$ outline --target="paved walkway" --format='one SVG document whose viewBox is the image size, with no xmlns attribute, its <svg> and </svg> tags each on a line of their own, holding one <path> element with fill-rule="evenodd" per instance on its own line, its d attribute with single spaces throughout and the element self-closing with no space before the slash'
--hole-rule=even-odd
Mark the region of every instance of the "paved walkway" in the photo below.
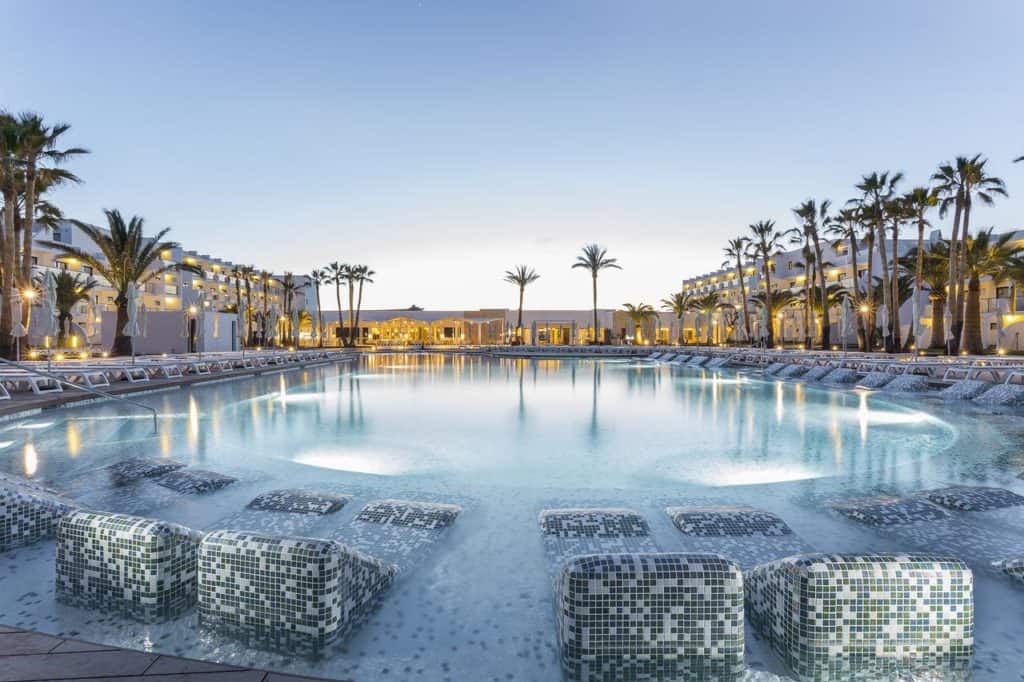
<svg viewBox="0 0 1024 682">
<path fill-rule="evenodd" d="M 65 680 L 110 680 L 118 682 L 148 681 L 153 682 L 309 682 L 319 678 L 300 677 L 259 670 L 241 668 L 176 657 L 110 647 L 28 631 L 0 625 L 0 682 L 35 682 Z"/>
</svg>

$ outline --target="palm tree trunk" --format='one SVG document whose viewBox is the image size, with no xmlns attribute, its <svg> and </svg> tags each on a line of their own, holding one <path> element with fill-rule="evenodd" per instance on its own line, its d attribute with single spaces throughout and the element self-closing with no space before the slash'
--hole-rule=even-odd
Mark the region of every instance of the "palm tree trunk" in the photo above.
<svg viewBox="0 0 1024 682">
<path fill-rule="evenodd" d="M 132 351 L 132 341 L 131 337 L 124 335 L 123 330 L 128 322 L 128 313 L 127 298 L 122 292 L 115 300 L 116 308 L 116 321 L 114 341 L 110 351 L 113 356 L 123 355 L 130 355 Z"/>
<path fill-rule="evenodd" d="M 901 348 L 901 333 L 899 287 L 898 252 L 898 245 L 899 227 L 898 218 L 893 223 L 892 252 L 892 279 L 891 284 L 892 288 L 891 299 L 893 302 L 893 308 L 891 312 L 891 330 L 893 338 L 893 350 L 898 352 Z"/>
<path fill-rule="evenodd" d="M 884 223 L 880 222 L 876 227 L 878 231 L 876 238 L 881 262 L 882 272 L 883 303 L 886 307 L 886 313 L 891 321 L 892 302 L 891 295 L 892 293 L 889 272 L 889 264 L 885 246 L 886 237 L 884 231 Z M 890 333 L 884 340 L 884 349 L 887 353 L 892 352 L 892 331 L 890 322 Z"/>
<path fill-rule="evenodd" d="M 950 240 L 949 255 L 948 303 L 953 321 L 951 325 L 951 333 L 950 338 L 946 340 L 947 354 L 955 354 L 958 347 L 954 340 L 959 337 L 953 331 L 956 316 L 954 312 L 958 306 L 959 292 L 960 287 L 958 283 L 960 279 L 959 272 L 959 239 L 963 208 L 962 192 L 956 197 L 952 235 Z"/>
<path fill-rule="evenodd" d="M 919 216 L 918 227 L 917 249 L 914 286 L 914 302 L 920 306 L 921 286 L 923 275 L 924 252 L 923 245 L 923 238 L 925 227 L 925 222 L 923 216 Z M 920 318 L 914 318 L 911 332 L 911 336 L 915 340 L 920 336 L 918 332 L 920 324 Z"/>
<path fill-rule="evenodd" d="M 593 316 L 594 331 L 595 339 L 595 343 L 601 343 L 598 327 L 597 298 L 597 275 L 595 271 L 592 277 Z"/>
<path fill-rule="evenodd" d="M 972 276 L 969 280 L 967 291 L 963 328 L 963 341 L 962 346 L 969 354 L 981 354 L 984 350 L 981 331 L 980 288 L 980 277 Z"/>
<path fill-rule="evenodd" d="M 354 347 L 355 343 L 354 334 L 354 293 L 353 280 L 348 280 L 349 312 L 348 324 L 349 328 L 347 342 L 348 347 Z"/>
<path fill-rule="evenodd" d="M 342 320 L 341 316 L 342 308 L 340 294 L 340 281 L 335 281 L 336 289 L 336 295 L 338 315 L 338 327 L 339 335 L 338 333 L 339 347 L 343 340 L 341 336 L 340 332 L 343 328 Z"/>
<path fill-rule="evenodd" d="M 359 322 L 361 311 L 361 306 L 363 291 L 364 282 L 360 279 L 358 288 L 357 301 L 355 319 L 355 327 L 358 331 L 360 329 Z"/>
<path fill-rule="evenodd" d="M 930 348 L 935 349 L 945 349 L 944 321 L 945 309 L 945 300 L 938 296 L 931 296 L 931 335 Z"/>
<path fill-rule="evenodd" d="M 857 317 L 858 321 L 857 327 L 858 345 L 859 349 L 863 351 L 867 348 L 863 331 L 864 329 L 862 318 L 863 318 L 859 311 L 862 300 L 860 292 L 858 263 L 857 258 L 857 250 L 858 246 L 855 234 L 851 232 L 850 242 L 853 292 L 853 297 L 855 305 L 855 309 L 854 313 Z"/>
<path fill-rule="evenodd" d="M 324 345 L 323 338 L 323 329 L 322 312 L 320 291 L 320 287 L 319 283 L 315 283 L 316 289 L 315 296 L 316 294 L 317 312 L 317 327 L 318 345 L 321 349 Z"/>
<path fill-rule="evenodd" d="M 865 303 L 868 307 L 868 312 L 862 315 L 865 339 L 865 348 L 866 352 L 871 352 L 874 345 L 875 314 L 873 282 L 874 248 L 875 234 L 873 228 L 869 228 L 869 232 L 867 238 L 868 249 L 867 254 L 867 266 L 865 288 Z"/>
<path fill-rule="evenodd" d="M 520 285 L 519 292 L 519 299 L 517 319 L 516 335 L 517 345 L 523 345 L 523 323 L 522 316 L 525 286 Z"/>
<path fill-rule="evenodd" d="M 763 259 L 763 272 L 765 283 L 765 306 L 768 317 L 766 346 L 770 348 L 774 347 L 775 343 L 774 327 L 775 323 L 774 314 L 772 308 L 772 302 L 770 272 L 770 267 L 768 263 L 769 255 L 765 249 L 761 254 Z"/>
<path fill-rule="evenodd" d="M 820 295 L 822 311 L 822 327 L 821 336 L 822 348 L 828 350 L 831 346 L 831 321 L 828 303 L 827 285 L 826 280 L 822 250 L 820 245 L 820 241 L 816 233 L 814 236 L 814 245 L 818 266 L 818 277 L 821 290 Z"/>
<path fill-rule="evenodd" d="M 962 231 L 958 254 L 958 288 L 962 290 L 962 283 L 967 272 L 966 263 L 966 257 L 967 241 L 969 237 L 969 227 L 971 204 L 969 192 L 964 198 Z M 952 334 L 955 341 L 954 348 L 967 348 L 968 352 L 974 353 L 975 351 L 969 349 L 963 339 L 967 314 L 965 310 L 965 297 L 961 291 L 956 306 L 953 312 Z M 980 308 L 979 311 L 979 339 L 978 343 L 980 347 Z M 970 298 L 969 290 L 966 298 Z M 972 285 L 969 280 L 968 287 Z"/>
<path fill-rule="evenodd" d="M 0 289 L 0 355 L 6 358 L 11 358 L 13 347 L 11 334 L 13 326 L 12 319 L 11 302 L 15 287 L 15 258 L 14 217 L 16 210 L 16 194 L 13 186 L 5 189 L 3 193 L 4 201 L 4 218 L 2 246 L 2 289 Z"/>
<path fill-rule="evenodd" d="M 35 158 L 31 157 L 26 168 L 26 183 L 24 199 L 24 222 L 22 238 L 22 248 L 21 279 L 24 287 L 30 286 L 32 274 L 32 248 L 34 221 L 34 208 L 36 197 L 36 187 L 37 179 Z"/>
<path fill-rule="evenodd" d="M 748 305 L 745 286 L 743 279 L 742 264 L 741 259 L 737 255 L 737 276 L 740 284 L 742 304 L 742 312 L 744 324 L 745 340 L 750 344 L 751 336 L 751 332 L 748 314 Z"/>
</svg>

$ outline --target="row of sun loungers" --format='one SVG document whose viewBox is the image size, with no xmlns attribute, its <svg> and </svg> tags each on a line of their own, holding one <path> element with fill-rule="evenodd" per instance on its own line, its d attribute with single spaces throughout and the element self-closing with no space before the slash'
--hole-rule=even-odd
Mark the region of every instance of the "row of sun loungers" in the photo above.
<svg viewBox="0 0 1024 682">
<path fill-rule="evenodd" d="M 10 400 L 12 392 L 30 392 L 36 396 L 63 392 L 68 383 L 91 388 L 104 388 L 118 382 L 146 383 L 156 379 L 179 379 L 184 377 L 231 373 L 237 371 L 324 361 L 339 361 L 352 357 L 352 352 L 335 349 L 310 349 L 295 351 L 268 350 L 237 352 L 224 352 L 138 357 L 134 359 L 112 358 L 67 359 L 50 363 L 43 361 L 22 361 L 23 368 L 7 367 L 0 369 L 0 400 Z"/>
</svg>

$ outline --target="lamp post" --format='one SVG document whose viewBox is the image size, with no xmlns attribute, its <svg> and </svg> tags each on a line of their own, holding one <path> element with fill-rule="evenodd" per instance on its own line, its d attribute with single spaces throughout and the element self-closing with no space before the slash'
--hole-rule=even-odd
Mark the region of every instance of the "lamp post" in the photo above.
<svg viewBox="0 0 1024 682">
<path fill-rule="evenodd" d="M 873 330 L 869 328 L 869 320 L 868 316 L 870 309 L 867 304 L 862 304 L 859 309 L 859 310 L 863 317 L 862 322 L 865 338 L 865 351 L 869 352 L 871 351 L 872 335 Z"/>
</svg>

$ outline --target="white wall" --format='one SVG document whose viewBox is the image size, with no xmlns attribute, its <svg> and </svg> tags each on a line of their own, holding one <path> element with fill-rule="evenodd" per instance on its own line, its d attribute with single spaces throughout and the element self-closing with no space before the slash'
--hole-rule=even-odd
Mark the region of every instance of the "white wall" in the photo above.
<svg viewBox="0 0 1024 682">
<path fill-rule="evenodd" d="M 183 332 L 185 326 L 184 315 L 181 311 L 152 311 L 147 314 L 146 336 L 135 338 L 135 349 L 137 354 L 181 353 L 188 351 L 188 342 Z M 232 335 L 232 327 L 237 315 L 231 313 L 209 312 L 205 314 L 204 334 L 199 341 L 199 349 L 205 352 L 237 349 L 237 342 Z M 102 344 L 105 349 L 112 345 L 115 330 L 116 312 L 108 311 L 103 313 L 102 332 Z"/>
</svg>

